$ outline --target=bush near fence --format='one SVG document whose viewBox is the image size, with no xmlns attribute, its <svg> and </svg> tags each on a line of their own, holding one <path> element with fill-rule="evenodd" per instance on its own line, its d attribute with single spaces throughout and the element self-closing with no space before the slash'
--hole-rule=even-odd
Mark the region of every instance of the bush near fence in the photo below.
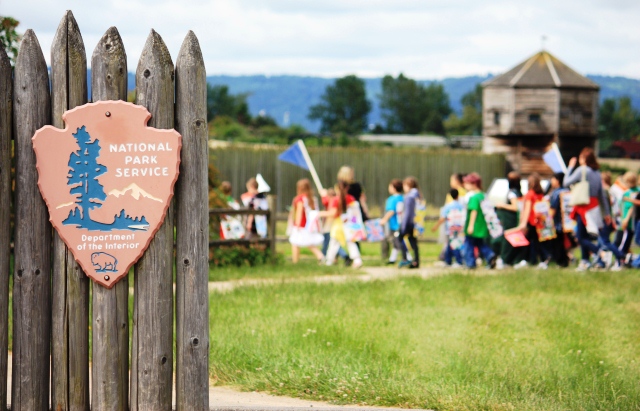
<svg viewBox="0 0 640 411">
<path fill-rule="evenodd" d="M 357 181 L 361 182 L 365 188 L 368 204 L 372 206 L 382 206 L 388 195 L 387 187 L 391 178 L 403 178 L 410 175 L 417 177 L 422 194 L 428 203 L 437 205 L 442 204 L 449 189 L 449 176 L 454 173 L 467 173 L 475 170 L 480 173 L 487 187 L 494 178 L 504 177 L 506 165 L 504 156 L 496 154 L 488 155 L 465 150 L 373 147 L 368 148 L 332 147 L 309 147 L 308 151 L 323 184 L 327 187 L 334 185 L 338 170 L 343 164 L 354 167 Z M 271 187 L 272 192 L 278 196 L 278 211 L 284 211 L 294 197 L 297 180 L 310 177 L 306 170 L 277 160 L 278 155 L 288 147 L 284 146 L 237 144 L 219 144 L 210 141 L 210 162 L 219 170 L 221 179 L 230 181 L 233 187 L 233 195 L 237 198 L 245 189 L 246 181 L 260 172 Z"/>
</svg>

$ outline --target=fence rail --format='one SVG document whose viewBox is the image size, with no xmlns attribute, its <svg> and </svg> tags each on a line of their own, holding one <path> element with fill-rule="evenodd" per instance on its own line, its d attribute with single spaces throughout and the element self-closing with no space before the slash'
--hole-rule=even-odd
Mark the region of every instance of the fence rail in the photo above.
<svg viewBox="0 0 640 411">
<path fill-rule="evenodd" d="M 4 49 L 0 48 L 0 215 L 0 388 L 0 411 L 7 410 L 8 321 L 11 203 L 12 196 L 10 170 L 13 138 L 15 151 L 14 246 L 13 301 L 12 410 L 62 410 L 172 410 L 171 396 L 174 371 L 174 312 L 173 267 L 176 267 L 175 308 L 176 410 L 209 410 L 208 385 L 209 322 L 208 313 L 208 231 L 206 89 L 206 73 L 198 40 L 192 32 L 187 33 L 175 65 L 160 35 L 152 30 L 143 50 L 136 75 L 138 88 L 137 103 L 146 107 L 152 115 L 149 126 L 168 129 L 175 128 L 182 136 L 181 165 L 173 202 L 161 227 L 145 254 L 135 265 L 133 323 L 129 322 L 129 286 L 126 278 L 110 289 L 91 284 L 57 234 L 53 234 L 46 207 L 38 189 L 34 153 L 31 140 L 36 130 L 49 123 L 63 129 L 62 113 L 89 101 L 87 90 L 87 58 L 79 26 L 69 10 L 63 17 L 51 45 L 51 77 L 36 35 L 32 30 L 26 30 L 13 71 Z M 98 43 L 92 53 L 92 100 L 127 100 L 127 60 L 123 43 L 116 28 L 111 26 Z M 89 362 L 89 346 L 93 348 L 91 372 Z M 175 258 L 173 249 L 174 219 L 176 236 Z M 92 301 L 92 318 L 89 317 L 89 301 Z M 129 351 L 130 327 L 133 345 Z M 89 371 L 93 382 L 89 393 Z"/>
<path fill-rule="evenodd" d="M 209 209 L 209 217 L 217 217 L 225 215 L 260 216 L 266 216 L 268 228 L 266 238 L 239 239 L 209 240 L 209 247 L 218 246 L 225 246 L 238 245 L 249 246 L 255 244 L 266 244 L 274 254 L 276 251 L 276 243 L 278 240 L 276 233 L 276 228 L 279 217 L 275 211 L 277 199 L 274 195 L 267 196 L 268 210 L 221 208 Z"/>
</svg>

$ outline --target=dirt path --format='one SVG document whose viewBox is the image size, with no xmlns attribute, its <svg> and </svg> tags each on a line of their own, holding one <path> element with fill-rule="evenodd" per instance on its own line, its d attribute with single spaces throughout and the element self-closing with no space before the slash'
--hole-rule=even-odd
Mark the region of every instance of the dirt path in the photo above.
<svg viewBox="0 0 640 411">
<path fill-rule="evenodd" d="M 399 410 L 399 408 L 390 408 L 362 407 L 353 405 L 345 406 L 338 406 L 329 404 L 325 402 L 311 401 L 294 398 L 279 396 L 273 396 L 265 393 L 255 392 L 240 392 L 228 387 L 211 387 L 209 392 L 210 394 L 210 406 L 211 410 L 270 410 L 283 409 L 292 410 L 303 409 L 307 410 L 310 409 L 326 411 L 331 410 L 337 410 L 358 409 L 359 411 L 370 410 Z"/>
<path fill-rule="evenodd" d="M 314 409 L 323 411 L 353 409 L 357 409 L 360 411 L 373 410 L 378 411 L 385 410 L 400 410 L 396 408 L 362 407 L 354 405 L 344 406 L 331 405 L 325 402 L 313 401 L 281 396 L 275 396 L 261 392 L 242 392 L 232 387 L 218 386 L 209 386 L 209 402 L 211 410 L 227 411 L 236 410 L 249 410 L 253 411 L 268 410 L 286 410 L 290 411 Z M 11 402 L 12 352 L 10 352 L 8 358 L 8 380 L 7 382 L 8 402 L 10 406 Z M 173 407 L 175 410 L 175 388 L 174 386 L 173 399 Z"/>
<path fill-rule="evenodd" d="M 223 293 L 229 292 L 239 287 L 247 287 L 266 286 L 278 284 L 300 283 L 311 282 L 319 284 L 328 283 L 343 283 L 349 281 L 360 281 L 362 282 L 391 280 L 402 277 L 419 277 L 426 279 L 454 273 L 461 273 L 471 275 L 493 275 L 504 272 L 502 271 L 479 269 L 472 271 L 462 269 L 454 270 L 441 267 L 425 267 L 413 270 L 405 269 L 399 269 L 396 267 L 363 267 L 364 274 L 350 275 L 329 275 L 282 279 L 245 279 L 215 282 L 209 282 L 209 291 Z"/>
</svg>

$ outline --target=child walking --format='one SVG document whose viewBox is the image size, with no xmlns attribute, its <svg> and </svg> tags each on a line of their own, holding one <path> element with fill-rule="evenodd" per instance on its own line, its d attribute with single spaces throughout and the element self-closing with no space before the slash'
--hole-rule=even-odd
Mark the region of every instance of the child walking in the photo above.
<svg viewBox="0 0 640 411">
<path fill-rule="evenodd" d="M 337 254 L 341 247 L 346 248 L 352 263 L 352 268 L 359 268 L 363 264 L 358 247 L 355 243 L 347 240 L 344 234 L 344 230 L 341 217 L 347 210 L 348 205 L 355 202 L 355 198 L 347 193 L 349 187 L 348 183 L 339 180 L 336 190 L 336 195 L 329 203 L 329 210 L 318 213 L 320 217 L 326 217 L 331 220 L 330 240 L 326 258 L 326 264 L 331 266 L 334 262 Z"/>
<path fill-rule="evenodd" d="M 631 246 L 635 228 L 634 219 L 638 218 L 636 217 L 633 203 L 622 200 L 625 198 L 635 199 L 640 191 L 637 186 L 637 177 L 635 173 L 631 172 L 626 172 L 621 179 L 628 189 L 622 196 L 619 206 L 621 213 L 621 223 L 616 233 L 615 242 L 616 247 L 624 254 L 628 254 Z"/>
<path fill-rule="evenodd" d="M 318 246 L 322 245 L 323 239 L 320 228 L 320 222 L 317 216 L 318 213 L 310 181 L 307 179 L 302 179 L 297 182 L 297 194 L 292 203 L 292 208 L 294 215 L 294 228 L 289 240 L 292 246 L 292 260 L 294 264 L 298 263 L 300 255 L 300 248 L 308 248 L 321 263 L 325 259 Z"/>
<path fill-rule="evenodd" d="M 524 198 L 525 203 L 518 228 L 525 232 L 526 237 L 530 244 L 529 249 L 530 253 L 529 258 L 529 263 L 533 265 L 537 263 L 539 256 L 540 261 L 538 268 L 543 269 L 547 269 L 551 258 L 546 248 L 546 244 L 540 243 L 537 229 L 538 223 L 538 216 L 535 211 L 535 204 L 543 200 L 544 194 L 541 186 L 540 177 L 536 172 L 528 177 L 528 183 L 529 189 Z M 526 263 L 518 265 L 516 268 L 526 267 Z"/>
<path fill-rule="evenodd" d="M 487 243 L 486 239 L 489 235 L 488 229 L 481 206 L 485 198 L 485 194 L 481 191 L 482 185 L 482 180 L 479 174 L 472 172 L 463 179 L 468 198 L 465 228 L 466 237 L 464 248 L 464 256 L 465 262 L 468 268 L 476 268 L 475 248 L 477 247 L 480 253 L 487 263 L 489 268 L 495 268 L 496 260 L 496 256 Z"/>
<path fill-rule="evenodd" d="M 462 266 L 462 256 L 461 249 L 464 238 L 463 230 L 464 218 L 464 208 L 459 201 L 459 193 L 457 189 L 450 189 L 449 195 L 452 200 L 443 207 L 440 217 L 436 224 L 432 228 L 432 232 L 436 232 L 441 224 L 445 222 L 445 231 L 447 235 L 447 239 L 444 258 L 447 266 L 457 268 Z M 455 257 L 455 263 L 452 262 Z"/>
<path fill-rule="evenodd" d="M 403 190 L 403 185 L 401 179 L 392 179 L 388 187 L 388 191 L 390 195 L 386 201 L 385 208 L 385 214 L 380 221 L 381 225 L 386 225 L 389 230 L 388 240 L 393 244 L 393 248 L 389 256 L 388 264 L 393 264 L 396 262 L 398 253 L 402 253 L 403 248 L 399 230 L 403 212 L 404 211 Z"/>
<path fill-rule="evenodd" d="M 421 197 L 418 188 L 418 184 L 415 177 L 406 177 L 403 182 L 403 189 L 405 193 L 404 198 L 404 212 L 402 218 L 400 229 L 400 238 L 402 239 L 406 237 L 413 251 L 413 261 L 407 260 L 407 250 L 406 245 L 402 241 L 402 256 L 403 260 L 400 262 L 399 267 L 407 267 L 411 269 L 415 269 L 419 267 L 419 252 L 417 239 L 414 234 L 415 225 L 414 221 L 416 214 L 416 206 Z"/>
<path fill-rule="evenodd" d="M 556 263 L 561 267 L 567 267 L 569 263 L 569 258 L 568 251 L 571 247 L 572 241 L 570 235 L 572 234 L 564 232 L 563 221 L 563 217 L 562 194 L 570 191 L 563 187 L 564 173 L 556 173 L 551 179 L 551 191 L 549 199 L 557 236 L 555 240 L 549 240 L 553 241 L 552 246 L 552 252 Z"/>
</svg>

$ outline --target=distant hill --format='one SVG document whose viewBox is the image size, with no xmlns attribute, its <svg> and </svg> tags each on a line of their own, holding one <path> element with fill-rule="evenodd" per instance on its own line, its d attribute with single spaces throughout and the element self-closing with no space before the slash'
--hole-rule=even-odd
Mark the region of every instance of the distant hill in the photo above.
<svg viewBox="0 0 640 411">
<path fill-rule="evenodd" d="M 329 78 L 294 76 L 266 76 L 262 75 L 248 76 L 232 76 L 218 75 L 207 77 L 207 81 L 213 85 L 228 85 L 231 93 L 249 93 L 248 103 L 252 114 L 258 114 L 262 109 L 267 114 L 275 118 L 279 125 L 283 125 L 285 113 L 289 112 L 289 123 L 302 125 L 310 131 L 317 131 L 320 126 L 319 122 L 311 122 L 307 118 L 309 107 L 318 103 L 327 86 L 333 84 L 335 79 Z M 476 84 L 491 77 L 472 76 L 461 78 L 448 78 L 441 81 L 450 98 L 452 108 L 456 111 L 461 111 L 460 99 L 466 93 L 474 88 Z M 372 111 L 369 117 L 369 124 L 382 124 L 378 96 L 381 92 L 381 78 L 364 78 L 367 96 L 373 103 Z M 431 82 L 423 79 L 422 83 L 427 84 Z"/>
<path fill-rule="evenodd" d="M 275 118 L 279 124 L 283 125 L 284 115 L 289 112 L 289 124 L 300 124 L 311 131 L 318 131 L 320 122 L 311 122 L 306 118 L 310 106 L 318 103 L 327 85 L 332 84 L 335 79 L 329 78 L 294 76 L 266 76 L 262 75 L 246 76 L 235 76 L 217 75 L 207 77 L 207 81 L 213 85 L 228 85 L 231 93 L 250 93 L 248 100 L 251 113 L 255 115 L 262 111 Z M 588 75 L 588 77 L 600 85 L 600 99 L 625 96 L 630 96 L 634 107 L 640 110 L 640 80 L 621 77 L 613 77 L 594 75 Z M 493 76 L 472 76 L 457 78 L 447 78 L 441 81 L 450 99 L 451 107 L 460 114 L 462 108 L 460 100 L 463 95 L 474 89 L 475 85 L 492 77 Z M 373 107 L 369 117 L 369 124 L 383 123 L 380 112 L 378 96 L 381 92 L 381 78 L 365 78 L 367 96 L 373 103 Z M 422 83 L 429 84 L 431 80 L 423 80 Z"/>
<path fill-rule="evenodd" d="M 280 125 L 284 125 L 285 113 L 288 113 L 289 124 L 299 124 L 311 131 L 318 131 L 320 123 L 307 120 L 309 107 L 318 103 L 326 87 L 334 82 L 335 78 L 327 78 L 289 75 L 277 76 L 254 75 L 246 76 L 213 75 L 206 78 L 211 85 L 228 85 L 231 93 L 249 93 L 248 101 L 251 114 L 256 115 L 262 111 L 274 118 Z M 640 80 L 627 78 L 596 75 L 586 75 L 601 86 L 600 99 L 631 96 L 633 106 L 640 111 Z M 450 99 L 451 106 L 458 114 L 462 108 L 460 102 L 462 96 L 473 89 L 475 85 L 492 77 L 493 76 L 472 76 L 456 78 L 447 78 L 441 81 Z M 374 104 L 369 117 L 369 124 L 382 124 L 378 96 L 381 92 L 381 78 L 364 78 L 367 96 Z M 135 73 L 129 73 L 128 86 L 130 90 L 135 88 Z M 420 80 L 426 85 L 432 80 Z M 89 82 L 89 94 L 91 86 Z"/>
</svg>

